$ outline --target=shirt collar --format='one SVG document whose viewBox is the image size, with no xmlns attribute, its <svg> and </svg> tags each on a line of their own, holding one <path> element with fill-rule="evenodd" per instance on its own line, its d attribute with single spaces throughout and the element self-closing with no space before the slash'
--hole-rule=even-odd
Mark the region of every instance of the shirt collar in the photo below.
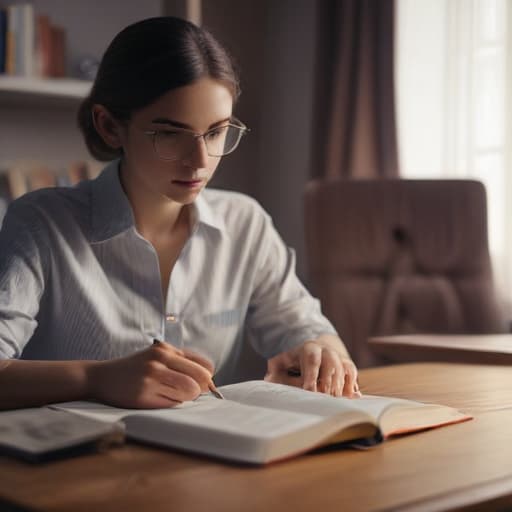
<svg viewBox="0 0 512 512">
<path fill-rule="evenodd" d="M 121 185 L 119 174 L 119 158 L 109 163 L 102 171 L 98 177 L 91 182 L 92 228 L 92 241 L 97 242 L 105 241 L 135 226 L 132 207 Z M 212 227 L 225 233 L 225 223 L 221 216 L 213 209 L 203 191 L 202 191 L 193 203 L 192 227 L 201 224 Z"/>
<path fill-rule="evenodd" d="M 225 232 L 225 223 L 223 219 L 212 207 L 209 202 L 204 189 L 197 197 L 193 204 L 193 211 L 192 226 L 202 224 L 212 227 L 222 232 Z"/>
<path fill-rule="evenodd" d="M 128 199 L 122 187 L 119 176 L 119 158 L 109 163 L 102 171 L 98 177 L 91 182 L 91 207 L 92 237 L 93 241 L 100 242 L 111 238 L 121 233 L 134 226 L 135 223 L 132 209 Z"/>
</svg>

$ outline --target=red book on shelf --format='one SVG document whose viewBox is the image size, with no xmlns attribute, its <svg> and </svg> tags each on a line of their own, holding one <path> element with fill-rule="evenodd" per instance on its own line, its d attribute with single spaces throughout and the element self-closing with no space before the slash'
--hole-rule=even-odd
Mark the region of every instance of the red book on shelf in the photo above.
<svg viewBox="0 0 512 512">
<path fill-rule="evenodd" d="M 44 15 L 36 15 L 36 75 L 43 77 L 51 77 L 51 65 L 52 43 L 51 25 L 48 16 Z"/>
<path fill-rule="evenodd" d="M 9 6 L 6 8 L 7 14 L 6 41 L 6 53 L 5 57 L 6 61 L 6 74 L 11 75 L 16 75 L 16 42 L 17 20 L 17 11 L 15 6 Z"/>
<path fill-rule="evenodd" d="M 76 161 L 78 162 L 73 162 L 68 166 L 67 173 L 70 185 L 74 186 L 78 183 L 88 178 L 88 170 L 86 162 L 80 161 Z"/>
<path fill-rule="evenodd" d="M 51 76 L 54 77 L 64 77 L 66 73 L 65 71 L 66 45 L 66 37 L 65 30 L 59 26 L 51 25 Z"/>
<path fill-rule="evenodd" d="M 34 166 L 28 173 L 28 187 L 30 191 L 36 190 L 41 188 L 54 187 L 56 184 L 56 174 L 50 169 L 44 166 Z"/>
</svg>

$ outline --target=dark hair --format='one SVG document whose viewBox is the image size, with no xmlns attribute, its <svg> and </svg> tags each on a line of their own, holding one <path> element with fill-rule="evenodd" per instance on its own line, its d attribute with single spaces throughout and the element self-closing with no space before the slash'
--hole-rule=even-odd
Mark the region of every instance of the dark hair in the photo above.
<svg viewBox="0 0 512 512">
<path fill-rule="evenodd" d="M 172 17 L 156 17 L 143 20 L 128 26 L 115 36 L 103 56 L 90 94 L 82 103 L 78 112 L 78 125 L 84 136 L 87 147 L 96 159 L 106 161 L 119 157 L 122 153 L 122 149 L 115 149 L 106 144 L 96 130 L 92 118 L 92 105 L 101 104 L 119 121 L 128 122 L 133 112 L 149 105 L 170 90 L 190 84 L 205 75 L 223 82 L 229 87 L 235 102 L 240 92 L 238 79 L 231 59 L 227 52 L 209 32 L 183 19 Z"/>
</svg>

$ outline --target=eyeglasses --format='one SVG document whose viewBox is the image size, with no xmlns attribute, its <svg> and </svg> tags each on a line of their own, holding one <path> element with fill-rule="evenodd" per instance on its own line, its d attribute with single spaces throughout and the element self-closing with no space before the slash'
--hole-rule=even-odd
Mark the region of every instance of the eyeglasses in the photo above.
<svg viewBox="0 0 512 512">
<path fill-rule="evenodd" d="M 198 134 L 191 130 L 180 128 L 169 128 L 151 131 L 144 131 L 144 133 L 152 138 L 153 146 L 158 157 L 164 160 L 179 160 L 188 156 L 194 151 L 195 143 L 196 139 L 203 138 L 209 156 L 216 157 L 221 157 L 232 153 L 237 147 L 243 135 L 251 131 L 243 123 L 232 117 L 232 122 L 218 127 L 213 128 L 202 134 Z"/>
</svg>

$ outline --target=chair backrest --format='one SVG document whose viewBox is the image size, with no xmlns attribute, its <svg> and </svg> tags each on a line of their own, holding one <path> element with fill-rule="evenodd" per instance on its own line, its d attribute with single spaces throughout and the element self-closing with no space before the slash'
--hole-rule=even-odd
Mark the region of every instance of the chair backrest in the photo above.
<svg viewBox="0 0 512 512">
<path fill-rule="evenodd" d="M 367 346 L 368 336 L 409 333 L 492 333 L 505 332 L 505 323 L 494 292 L 488 244 L 485 188 L 482 183 L 470 180 L 394 180 L 363 180 L 313 181 L 307 184 L 305 195 L 305 229 L 309 276 L 312 289 L 322 302 L 324 313 L 334 324 L 357 363 L 363 367 L 378 363 Z"/>
</svg>

